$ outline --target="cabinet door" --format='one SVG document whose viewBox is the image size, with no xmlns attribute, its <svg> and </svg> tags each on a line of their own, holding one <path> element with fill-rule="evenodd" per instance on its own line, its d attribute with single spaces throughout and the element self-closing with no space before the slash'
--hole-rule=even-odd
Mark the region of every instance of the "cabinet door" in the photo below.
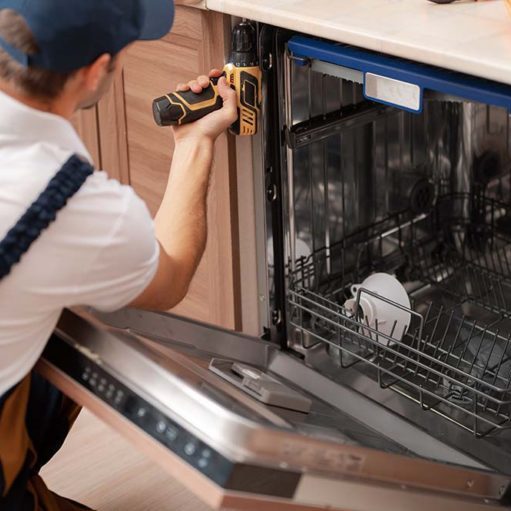
<svg viewBox="0 0 511 511">
<path fill-rule="evenodd" d="M 74 115 L 72 122 L 75 128 L 93 159 L 96 168 L 101 168 L 100 146 L 98 124 L 98 116 L 96 108 L 85 110 L 81 110 Z"/>
<path fill-rule="evenodd" d="M 124 183 L 129 184 L 126 139 L 126 131 L 124 119 L 124 112 L 122 90 L 122 74 L 118 75 L 111 90 L 96 107 L 86 110 L 78 111 L 71 121 L 92 157 L 95 167 L 106 171 L 112 177 Z"/>
<path fill-rule="evenodd" d="M 102 161 L 104 168 L 114 168 L 121 180 L 127 181 L 146 202 L 153 216 L 157 211 L 165 189 L 170 169 L 173 146 L 171 129 L 156 126 L 152 114 L 152 99 L 173 90 L 179 82 L 185 82 L 214 67 L 222 67 L 224 61 L 225 37 L 229 30 L 228 19 L 219 14 L 186 7 L 178 7 L 173 31 L 160 41 L 135 43 L 128 51 L 125 59 L 123 75 L 116 83 L 113 91 L 98 107 Z M 192 318 L 230 328 L 240 328 L 238 300 L 239 292 L 237 250 L 233 250 L 237 239 L 236 188 L 233 141 L 227 134 L 219 138 L 215 148 L 215 161 L 208 203 L 209 229 L 207 249 L 187 297 L 173 312 Z"/>
</svg>

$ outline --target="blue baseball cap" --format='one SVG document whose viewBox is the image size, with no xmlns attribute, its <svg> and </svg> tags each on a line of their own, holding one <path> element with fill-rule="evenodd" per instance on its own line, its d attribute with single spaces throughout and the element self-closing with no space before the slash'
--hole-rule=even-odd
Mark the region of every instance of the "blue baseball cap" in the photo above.
<svg viewBox="0 0 511 511">
<path fill-rule="evenodd" d="M 129 44 L 137 40 L 158 40 L 170 31 L 174 17 L 174 0 L 0 0 L 0 9 L 12 9 L 24 18 L 31 30 L 40 51 L 35 54 L 29 55 L 14 47 L 0 37 L 0 47 L 4 50 L 15 60 L 26 67 L 35 67 L 62 73 L 68 73 L 88 65 L 104 53 L 115 55 Z"/>
</svg>

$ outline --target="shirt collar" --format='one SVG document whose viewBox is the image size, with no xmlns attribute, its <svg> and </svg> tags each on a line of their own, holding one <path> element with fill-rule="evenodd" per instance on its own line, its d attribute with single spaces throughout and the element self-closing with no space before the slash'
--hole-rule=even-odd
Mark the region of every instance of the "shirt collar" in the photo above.
<svg viewBox="0 0 511 511">
<path fill-rule="evenodd" d="M 63 117 L 57 115 L 32 108 L 0 91 L 0 137 L 6 136 L 16 141 L 31 141 L 35 143 L 46 142 L 56 145 L 64 150 L 68 150 L 85 158 L 92 163 L 92 158 L 71 123 Z"/>
</svg>

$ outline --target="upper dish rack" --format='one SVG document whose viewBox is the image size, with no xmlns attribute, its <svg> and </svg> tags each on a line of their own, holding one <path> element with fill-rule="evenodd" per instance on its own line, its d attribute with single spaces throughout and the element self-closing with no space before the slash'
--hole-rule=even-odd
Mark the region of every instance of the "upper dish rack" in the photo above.
<svg viewBox="0 0 511 511">
<path fill-rule="evenodd" d="M 343 369 L 359 363 L 372 374 L 382 388 L 391 388 L 416 402 L 425 410 L 431 410 L 479 436 L 511 427 L 511 213 L 509 205 L 485 197 L 468 194 L 451 194 L 439 198 L 431 212 L 415 215 L 410 212 L 401 212 L 354 234 L 336 244 L 295 261 L 288 271 L 289 293 L 289 321 L 304 344 L 325 343 L 331 355 Z M 411 324 L 404 334 L 387 336 L 360 316 L 353 317 L 343 306 L 350 286 L 375 271 L 393 272 L 406 285 L 412 301 Z M 401 305 L 380 297 L 384 301 L 401 310 Z"/>
</svg>

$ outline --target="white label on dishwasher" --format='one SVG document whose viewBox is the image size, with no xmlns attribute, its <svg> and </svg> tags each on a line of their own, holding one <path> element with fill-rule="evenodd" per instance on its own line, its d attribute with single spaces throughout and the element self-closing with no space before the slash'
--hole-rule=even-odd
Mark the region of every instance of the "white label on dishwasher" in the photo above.
<svg viewBox="0 0 511 511">
<path fill-rule="evenodd" d="M 417 85 L 366 72 L 365 77 L 364 91 L 367 98 L 415 111 L 419 112 L 421 109 L 421 88 Z"/>
</svg>

